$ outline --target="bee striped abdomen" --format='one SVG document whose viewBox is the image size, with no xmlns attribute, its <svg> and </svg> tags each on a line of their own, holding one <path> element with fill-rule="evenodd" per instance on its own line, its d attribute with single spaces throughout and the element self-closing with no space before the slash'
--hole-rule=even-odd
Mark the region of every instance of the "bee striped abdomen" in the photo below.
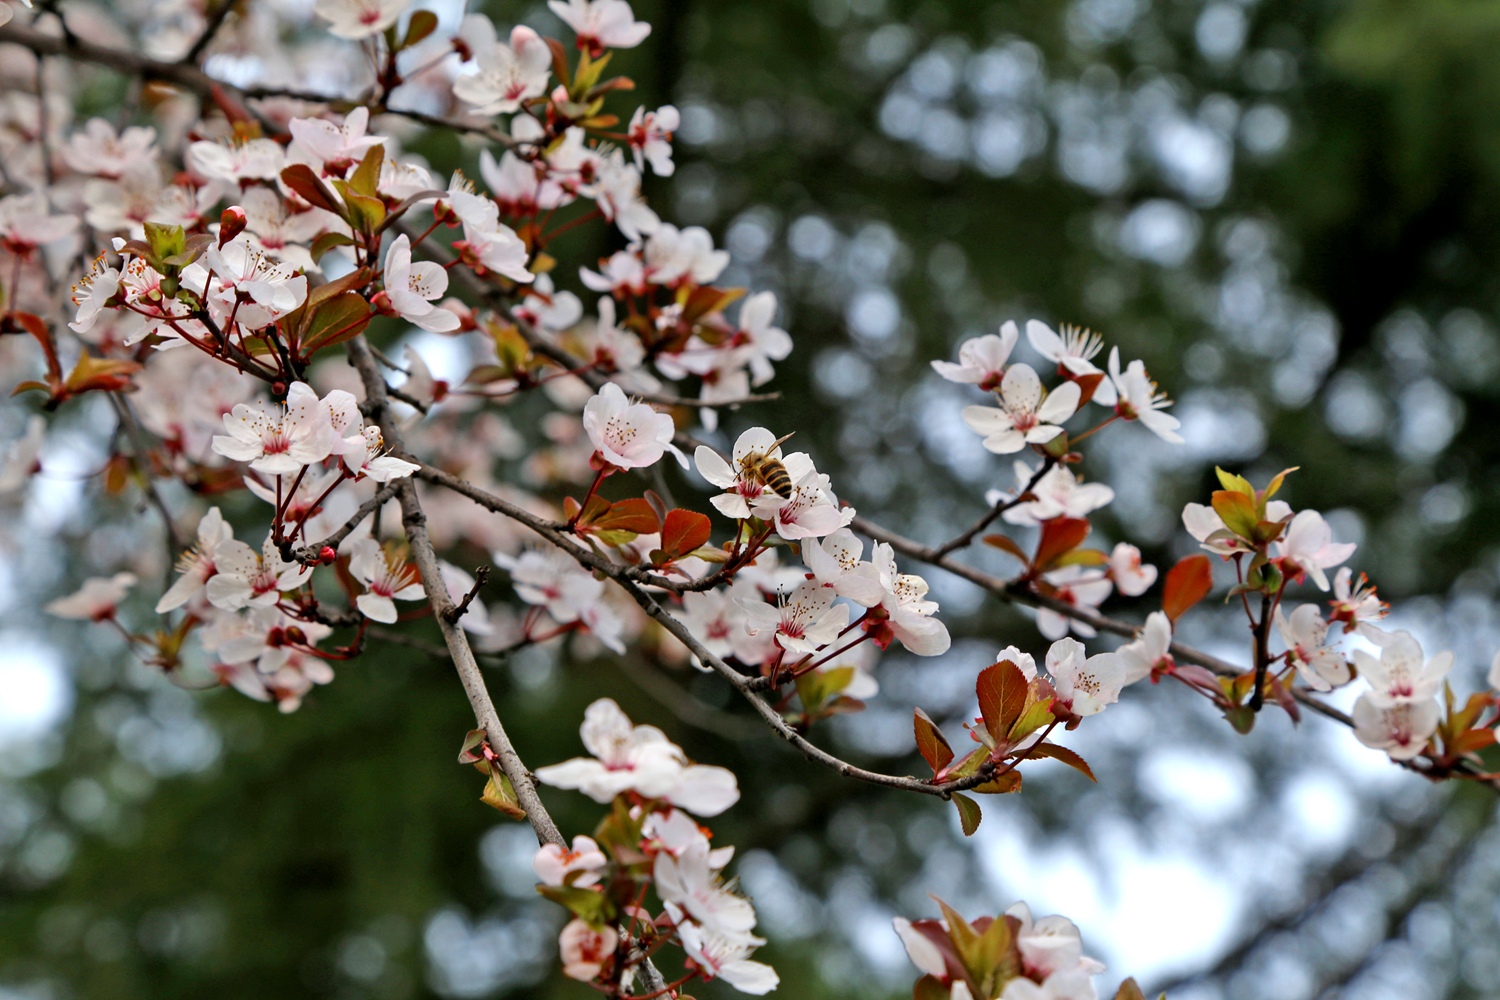
<svg viewBox="0 0 1500 1000">
<path fill-rule="evenodd" d="M 759 468 L 760 476 L 765 485 L 775 493 L 784 498 L 790 499 L 793 494 L 793 483 L 783 463 L 775 459 L 765 459 Z"/>
</svg>

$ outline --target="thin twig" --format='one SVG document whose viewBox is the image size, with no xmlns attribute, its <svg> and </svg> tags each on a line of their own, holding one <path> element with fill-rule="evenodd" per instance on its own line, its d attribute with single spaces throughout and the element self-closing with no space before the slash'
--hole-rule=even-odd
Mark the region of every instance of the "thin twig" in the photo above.
<svg viewBox="0 0 1500 1000">
<path fill-rule="evenodd" d="M 220 0 L 218 6 L 208 15 L 204 29 L 180 61 L 184 64 L 196 65 L 198 59 L 212 41 L 235 6 L 235 0 Z"/>
<path fill-rule="evenodd" d="M 940 558 L 954 551 L 968 546 L 976 536 L 985 529 L 1007 510 L 1019 505 L 1053 467 L 1057 461 L 1055 457 L 1047 455 L 1041 465 L 1014 498 L 998 503 L 984 516 L 969 529 L 933 551 Z"/>
<path fill-rule="evenodd" d="M 457 605 L 445 612 L 446 618 L 449 623 L 456 623 L 465 614 L 480 590 L 488 580 L 490 570 L 490 566 L 479 566 L 475 572 L 475 581 L 473 585 Z"/>
</svg>

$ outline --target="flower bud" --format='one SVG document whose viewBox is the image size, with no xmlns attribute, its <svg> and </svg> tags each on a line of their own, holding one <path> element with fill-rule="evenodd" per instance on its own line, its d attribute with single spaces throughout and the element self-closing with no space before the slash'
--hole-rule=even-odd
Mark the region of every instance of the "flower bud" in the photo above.
<svg viewBox="0 0 1500 1000">
<path fill-rule="evenodd" d="M 222 248 L 245 230 L 247 223 L 246 211 L 241 206 L 231 206 L 223 211 L 221 215 L 221 228 L 219 236 L 218 246 Z"/>
<path fill-rule="evenodd" d="M 337 560 L 337 552 L 332 547 L 324 545 L 319 552 L 319 559 L 320 563 L 332 564 Z"/>
</svg>

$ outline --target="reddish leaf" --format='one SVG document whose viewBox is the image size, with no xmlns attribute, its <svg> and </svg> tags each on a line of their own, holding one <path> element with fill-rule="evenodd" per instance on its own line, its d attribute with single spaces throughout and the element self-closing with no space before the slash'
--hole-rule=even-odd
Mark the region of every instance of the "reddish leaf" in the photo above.
<svg viewBox="0 0 1500 1000">
<path fill-rule="evenodd" d="M 284 168 L 280 175 L 284 184 L 312 206 L 323 209 L 347 220 L 346 208 L 335 195 L 310 167 L 305 164 L 298 163 Z"/>
<path fill-rule="evenodd" d="M 1032 565 L 1035 570 L 1046 570 L 1059 557 L 1080 545 L 1089 532 L 1091 524 L 1085 519 L 1059 517 L 1042 522 L 1041 535 Z"/>
<path fill-rule="evenodd" d="M 1064 377 L 1068 377 L 1080 387 L 1080 407 L 1091 400 L 1099 385 L 1106 376 L 1102 371 L 1094 374 L 1073 377 L 1071 373 L 1066 373 Z"/>
<path fill-rule="evenodd" d="M 978 793 L 987 794 L 1006 794 L 1020 790 L 1022 783 L 1022 776 L 1019 770 L 1011 770 L 1000 774 L 996 778 L 976 786 L 972 790 Z"/>
<path fill-rule="evenodd" d="M 342 343 L 358 335 L 370 322 L 372 315 L 368 302 L 356 292 L 346 291 L 313 306 L 306 320 L 306 328 L 299 345 L 299 354 L 304 358 L 309 358 L 320 349 Z"/>
<path fill-rule="evenodd" d="M 1018 666 L 1007 660 L 990 666 L 980 673 L 976 683 L 976 691 L 982 715 L 987 729 L 997 741 L 1005 739 L 1013 724 L 1025 708 L 1028 690 L 1028 682 Z"/>
<path fill-rule="evenodd" d="M 936 774 L 951 762 L 954 756 L 951 746 L 935 724 L 921 708 L 916 708 L 914 714 L 914 728 L 917 748 L 923 757 Z"/>
<path fill-rule="evenodd" d="M 1146 1000 L 1142 990 L 1133 978 L 1128 978 L 1121 983 L 1113 1000 Z"/>
<path fill-rule="evenodd" d="M 608 510 L 593 521 L 596 526 L 603 530 L 629 531 L 641 535 L 655 534 L 661 530 L 661 524 L 653 507 L 645 498 L 629 498 L 609 505 Z"/>
<path fill-rule="evenodd" d="M 22 327 L 36 339 L 41 346 L 46 357 L 49 379 L 59 384 L 62 382 L 62 373 L 54 342 L 46 325 L 40 317 L 29 312 L 15 311 L 9 318 Z"/>
<path fill-rule="evenodd" d="M 131 360 L 98 358 L 85 354 L 80 356 L 75 367 L 68 377 L 65 384 L 66 393 L 70 395 L 93 390 L 116 391 L 131 387 L 130 376 L 143 368 L 142 364 Z"/>
<path fill-rule="evenodd" d="M 1208 594 L 1212 587 L 1211 563 L 1206 554 L 1196 554 L 1180 560 L 1166 575 L 1163 597 L 1163 609 L 1173 624 L 1184 613 Z"/>
<path fill-rule="evenodd" d="M 1451 752 L 1462 754 L 1474 753 L 1496 743 L 1497 739 L 1493 730 L 1486 728 L 1468 730 L 1460 734 L 1447 749 Z"/>
<path fill-rule="evenodd" d="M 1097 779 L 1084 759 L 1073 750 L 1056 744 L 1048 743 L 1041 743 L 1032 749 L 1030 756 L 1036 758 L 1050 758 L 1055 759 L 1079 771 L 1096 783 Z"/>
<path fill-rule="evenodd" d="M 483 755 L 471 752 L 488 738 L 485 729 L 474 729 L 467 732 L 458 757 L 458 764 L 473 764 L 483 760 Z"/>
<path fill-rule="evenodd" d="M 709 518 L 701 513 L 679 509 L 674 509 L 668 512 L 663 524 L 661 548 L 666 560 L 674 560 L 690 553 L 707 542 L 711 533 L 711 523 Z"/>
<path fill-rule="evenodd" d="M 1023 563 L 1029 565 L 1031 559 L 1018 544 L 1007 536 L 999 534 L 989 534 L 982 537 L 984 543 L 1013 555 Z"/>
</svg>

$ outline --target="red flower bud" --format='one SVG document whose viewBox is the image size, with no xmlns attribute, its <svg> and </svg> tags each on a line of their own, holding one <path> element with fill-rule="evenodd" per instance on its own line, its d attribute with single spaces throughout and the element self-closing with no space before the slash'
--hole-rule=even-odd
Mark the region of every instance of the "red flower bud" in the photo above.
<svg viewBox="0 0 1500 1000">
<path fill-rule="evenodd" d="M 324 563 L 331 564 L 335 562 L 337 558 L 337 553 L 331 546 L 323 546 L 319 553 L 319 562 Z"/>
<path fill-rule="evenodd" d="M 231 206 L 223 211 L 221 215 L 221 228 L 219 236 L 218 246 L 221 248 L 238 236 L 245 230 L 247 223 L 246 211 L 240 206 Z"/>
</svg>

